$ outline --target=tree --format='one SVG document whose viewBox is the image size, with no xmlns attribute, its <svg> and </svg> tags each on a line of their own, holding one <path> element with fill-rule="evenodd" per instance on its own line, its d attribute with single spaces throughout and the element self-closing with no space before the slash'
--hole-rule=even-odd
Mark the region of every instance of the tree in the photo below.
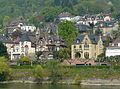
<svg viewBox="0 0 120 89">
<path fill-rule="evenodd" d="M 50 76 L 49 77 L 51 78 L 51 82 L 52 84 L 56 84 L 60 79 L 61 77 L 59 73 L 59 69 L 61 68 L 59 64 L 60 64 L 59 60 L 51 59 L 52 60 L 48 60 L 46 63 L 46 67 L 49 71 L 50 72 Z"/>
<path fill-rule="evenodd" d="M 71 47 L 71 43 L 75 40 L 78 34 L 78 30 L 76 28 L 75 24 L 71 23 L 73 22 L 67 21 L 62 21 L 64 22 L 60 22 L 58 26 L 59 29 L 58 32 L 59 35 L 64 38 L 65 42 L 66 42 L 68 47 L 70 48 Z"/>
<path fill-rule="evenodd" d="M 36 79 L 36 81 L 40 84 L 41 84 L 43 79 L 45 76 L 46 75 L 44 70 L 41 65 L 37 65 L 33 71 L 33 75 Z"/>
<path fill-rule="evenodd" d="M 58 60 L 62 61 L 66 59 L 70 58 L 70 57 L 66 49 L 62 49 L 58 51 L 54 51 L 53 53 L 54 59 L 58 59 Z"/>
<path fill-rule="evenodd" d="M 58 29 L 58 34 L 62 37 L 63 37 L 68 47 L 67 49 L 66 47 L 67 55 L 68 53 L 70 57 L 71 51 L 71 45 L 74 40 L 75 40 L 78 35 L 78 30 L 76 28 L 75 24 L 71 23 L 73 22 L 67 21 L 62 21 L 64 22 L 60 22 L 58 25 L 59 31 Z"/>
<path fill-rule="evenodd" d="M 19 61 L 21 64 L 26 65 L 30 64 L 31 59 L 27 57 L 22 57 Z"/>
<path fill-rule="evenodd" d="M 43 21 L 44 17 L 40 16 L 31 16 L 29 19 L 29 21 L 30 23 L 36 25 L 34 26 L 39 27 L 43 25 Z"/>
<path fill-rule="evenodd" d="M 58 7 L 44 7 L 41 11 L 41 15 L 44 16 L 46 22 L 53 22 L 55 20 L 53 19 L 57 17 L 57 15 L 58 15 L 62 12 L 62 8 L 57 6 Z"/>
<path fill-rule="evenodd" d="M 10 79 L 11 71 L 11 70 L 8 65 L 6 59 L 4 57 L 0 57 L 0 81 L 4 81 Z"/>
<path fill-rule="evenodd" d="M 0 58 L 1 56 L 8 57 L 7 48 L 1 41 L 0 44 Z"/>
<path fill-rule="evenodd" d="M 8 24 L 10 20 L 10 17 L 9 16 L 5 16 L 3 19 L 3 26 L 9 25 Z"/>
</svg>

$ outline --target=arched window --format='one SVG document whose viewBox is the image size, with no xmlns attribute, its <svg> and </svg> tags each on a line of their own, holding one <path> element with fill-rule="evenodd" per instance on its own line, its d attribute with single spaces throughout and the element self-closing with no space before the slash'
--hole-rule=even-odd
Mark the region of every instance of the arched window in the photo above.
<svg viewBox="0 0 120 89">
<path fill-rule="evenodd" d="M 84 49 L 89 49 L 89 43 L 87 38 L 85 41 Z"/>
<path fill-rule="evenodd" d="M 85 51 L 84 56 L 86 59 L 89 59 L 89 54 L 90 53 L 86 52 Z"/>
<path fill-rule="evenodd" d="M 82 45 L 80 45 L 79 48 L 82 49 Z"/>
<path fill-rule="evenodd" d="M 25 45 L 25 51 L 28 51 L 29 47 L 28 49 L 28 45 Z"/>
<path fill-rule="evenodd" d="M 75 55 L 75 58 L 78 59 L 82 56 L 81 55 L 78 51 Z"/>
</svg>

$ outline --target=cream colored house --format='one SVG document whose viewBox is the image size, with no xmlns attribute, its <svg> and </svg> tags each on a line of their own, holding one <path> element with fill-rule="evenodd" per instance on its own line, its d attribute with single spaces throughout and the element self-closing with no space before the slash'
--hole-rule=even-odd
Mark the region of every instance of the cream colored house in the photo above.
<svg viewBox="0 0 120 89">
<path fill-rule="evenodd" d="M 29 57 L 30 59 L 31 55 L 31 54 L 35 54 L 35 46 L 33 46 L 31 41 L 27 33 L 23 34 L 23 35 L 20 40 L 19 42 L 15 42 L 13 46 L 11 48 L 11 60 L 16 60 L 20 59 L 21 56 Z"/>
<path fill-rule="evenodd" d="M 94 59 L 95 60 L 99 54 L 100 55 L 102 52 L 103 54 L 103 47 L 104 49 L 103 44 L 101 37 L 99 36 L 94 35 L 92 34 L 93 35 L 83 34 L 83 35 L 79 35 L 78 37 L 73 43 L 71 47 L 71 55 L 72 59 Z"/>
</svg>

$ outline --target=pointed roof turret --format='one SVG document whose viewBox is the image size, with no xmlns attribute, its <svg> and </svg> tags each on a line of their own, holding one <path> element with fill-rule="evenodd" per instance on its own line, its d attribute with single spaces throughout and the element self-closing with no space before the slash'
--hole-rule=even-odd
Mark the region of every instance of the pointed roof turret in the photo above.
<svg viewBox="0 0 120 89">
<path fill-rule="evenodd" d="M 31 42 L 30 38 L 29 37 L 28 33 L 24 33 L 21 38 L 22 43 L 23 41 L 27 41 Z"/>
</svg>

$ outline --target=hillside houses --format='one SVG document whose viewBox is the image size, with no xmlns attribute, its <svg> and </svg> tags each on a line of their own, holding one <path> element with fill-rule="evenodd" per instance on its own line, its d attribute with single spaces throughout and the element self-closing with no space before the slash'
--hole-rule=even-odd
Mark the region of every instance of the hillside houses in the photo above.
<svg viewBox="0 0 120 89">
<path fill-rule="evenodd" d="M 110 46 L 105 49 L 107 50 L 104 50 L 106 42 L 107 41 L 108 41 L 112 42 L 113 38 L 115 37 L 112 38 L 114 30 L 116 32 L 117 32 L 119 27 L 118 24 L 117 20 L 111 17 L 111 14 L 97 14 L 93 15 L 77 16 L 73 16 L 72 14 L 68 13 L 60 13 L 62 14 L 58 15 L 59 20 L 62 21 L 66 20 L 71 21 L 75 24 L 76 28 L 78 31 L 79 36 L 75 39 L 73 43 L 71 43 L 71 61 L 74 60 L 82 60 L 82 62 L 84 61 L 93 60 L 97 60 L 98 56 L 105 52 L 107 57 L 118 55 L 119 55 L 119 46 L 120 45 L 116 46 L 117 45 L 119 41 L 113 41 L 114 42 L 110 44 Z M 59 36 L 59 31 L 58 24 L 54 22 L 55 23 L 46 23 L 42 26 L 40 27 L 36 27 L 32 24 L 25 23 L 24 21 L 19 20 L 11 22 L 11 24 L 6 27 L 6 35 L 5 33 L 3 37 L 2 35 L 0 41 L 2 41 L 7 47 L 8 52 L 11 60 L 18 60 L 22 57 L 28 57 L 34 59 L 36 58 L 36 54 L 37 52 L 41 52 L 41 56 L 40 54 L 39 58 L 45 60 L 51 59 L 54 59 L 54 52 L 58 52 L 62 49 L 66 49 L 68 46 L 65 44 L 68 42 L 65 42 L 63 37 Z M 21 32 L 20 36 L 12 38 L 11 36 L 15 31 L 19 31 Z"/>
<path fill-rule="evenodd" d="M 53 52 L 56 51 L 60 51 L 58 50 L 63 49 L 67 47 L 67 45 L 65 43 L 63 38 L 57 35 L 53 35 L 45 34 L 45 33 L 40 31 L 37 35 L 38 35 L 37 38 L 36 47 L 36 51 L 41 51 L 43 54 L 41 56 L 42 59 L 53 59 Z M 53 31 L 52 33 L 54 33 Z"/>
</svg>

